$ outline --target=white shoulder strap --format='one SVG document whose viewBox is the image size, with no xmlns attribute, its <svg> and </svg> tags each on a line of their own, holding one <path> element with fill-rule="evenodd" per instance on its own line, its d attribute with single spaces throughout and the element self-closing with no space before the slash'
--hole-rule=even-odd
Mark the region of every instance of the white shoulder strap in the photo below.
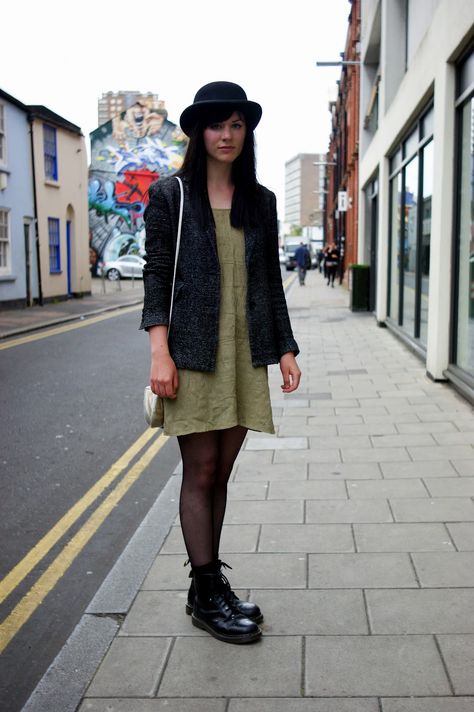
<svg viewBox="0 0 474 712">
<path fill-rule="evenodd" d="M 180 177 L 175 176 L 179 183 L 180 189 L 180 204 L 178 224 L 176 246 L 175 256 L 173 277 L 171 297 L 169 320 L 168 333 L 170 328 L 173 307 L 175 284 L 178 258 L 180 246 L 181 235 L 182 221 L 184 202 L 184 193 L 182 181 Z"/>
</svg>

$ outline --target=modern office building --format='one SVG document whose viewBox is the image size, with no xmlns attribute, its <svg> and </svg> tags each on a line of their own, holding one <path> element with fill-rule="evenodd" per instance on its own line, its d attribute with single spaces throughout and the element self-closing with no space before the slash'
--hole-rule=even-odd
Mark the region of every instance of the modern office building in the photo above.
<svg viewBox="0 0 474 712">
<path fill-rule="evenodd" d="M 391 328 L 425 361 L 427 374 L 435 379 L 452 381 L 468 398 L 474 401 L 474 221 L 472 208 L 474 197 L 474 3 L 470 0 L 362 0 L 361 5 L 359 186 L 359 231 L 358 262 L 371 262 L 376 276 L 374 311 L 378 322 Z"/>
<path fill-rule="evenodd" d="M 321 227 L 323 223 L 324 207 L 324 180 L 325 170 L 323 165 L 326 160 L 326 155 L 321 153 L 304 153 L 296 156 L 285 163 L 285 223 L 290 226 L 307 227 Z"/>
<path fill-rule="evenodd" d="M 142 94 L 140 91 L 122 91 L 114 92 L 110 91 L 102 94 L 102 96 L 98 101 L 98 125 L 101 125 L 125 111 L 138 102 L 144 106 L 151 110 L 161 109 L 165 108 L 163 101 L 159 100 L 158 95 L 150 92 Z"/>
</svg>

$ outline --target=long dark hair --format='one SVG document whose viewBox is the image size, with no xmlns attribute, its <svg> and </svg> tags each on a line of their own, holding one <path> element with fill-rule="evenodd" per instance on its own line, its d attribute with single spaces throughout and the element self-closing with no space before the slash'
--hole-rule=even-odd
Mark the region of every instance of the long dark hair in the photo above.
<svg viewBox="0 0 474 712">
<path fill-rule="evenodd" d="M 212 124 L 226 120 L 236 111 L 245 119 L 245 111 L 228 106 L 214 107 L 208 111 L 203 111 L 198 122 L 194 127 L 191 133 L 183 164 L 178 174 L 188 179 L 190 186 L 190 192 L 191 200 L 199 221 L 203 225 L 212 218 L 207 188 L 207 155 L 204 143 L 203 133 L 205 128 Z M 246 121 L 247 127 L 242 151 L 232 164 L 232 178 L 234 189 L 230 218 L 232 227 L 241 228 L 255 225 L 257 221 L 257 202 L 259 185 L 256 178 L 255 144 L 253 131 L 249 129 Z"/>
</svg>

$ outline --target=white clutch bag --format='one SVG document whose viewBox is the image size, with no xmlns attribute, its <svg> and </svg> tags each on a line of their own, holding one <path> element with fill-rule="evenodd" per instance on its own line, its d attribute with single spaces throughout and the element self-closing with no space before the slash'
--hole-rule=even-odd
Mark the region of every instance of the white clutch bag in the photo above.
<svg viewBox="0 0 474 712">
<path fill-rule="evenodd" d="M 144 416 L 146 421 L 150 427 L 155 428 L 163 427 L 164 421 L 164 406 L 163 399 L 152 392 L 150 386 L 146 386 L 144 392 Z"/>
</svg>

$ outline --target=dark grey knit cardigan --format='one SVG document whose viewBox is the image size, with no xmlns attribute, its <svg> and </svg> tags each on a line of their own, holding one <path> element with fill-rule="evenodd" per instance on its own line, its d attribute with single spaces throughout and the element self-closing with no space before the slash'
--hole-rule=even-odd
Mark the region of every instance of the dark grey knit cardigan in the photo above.
<svg viewBox="0 0 474 712">
<path fill-rule="evenodd" d="M 172 317 L 168 340 L 170 353 L 178 368 L 202 371 L 214 371 L 216 362 L 220 293 L 220 270 L 216 242 L 215 229 L 211 214 L 206 228 L 199 226 L 190 201 L 188 180 L 183 179 L 184 193 L 184 207 L 180 249 L 178 261 Z M 244 230 L 247 273 L 247 318 L 253 367 L 279 362 L 282 355 L 287 352 L 300 353 L 293 336 L 282 284 L 278 253 L 278 233 L 275 195 L 262 186 L 259 191 L 261 219 L 259 227 Z M 147 329 L 152 325 L 168 325 L 180 196 L 178 181 L 173 177 L 168 177 L 151 184 L 149 191 L 150 202 L 145 211 L 146 241 L 146 264 L 144 268 L 144 305 L 140 329 Z"/>
</svg>

